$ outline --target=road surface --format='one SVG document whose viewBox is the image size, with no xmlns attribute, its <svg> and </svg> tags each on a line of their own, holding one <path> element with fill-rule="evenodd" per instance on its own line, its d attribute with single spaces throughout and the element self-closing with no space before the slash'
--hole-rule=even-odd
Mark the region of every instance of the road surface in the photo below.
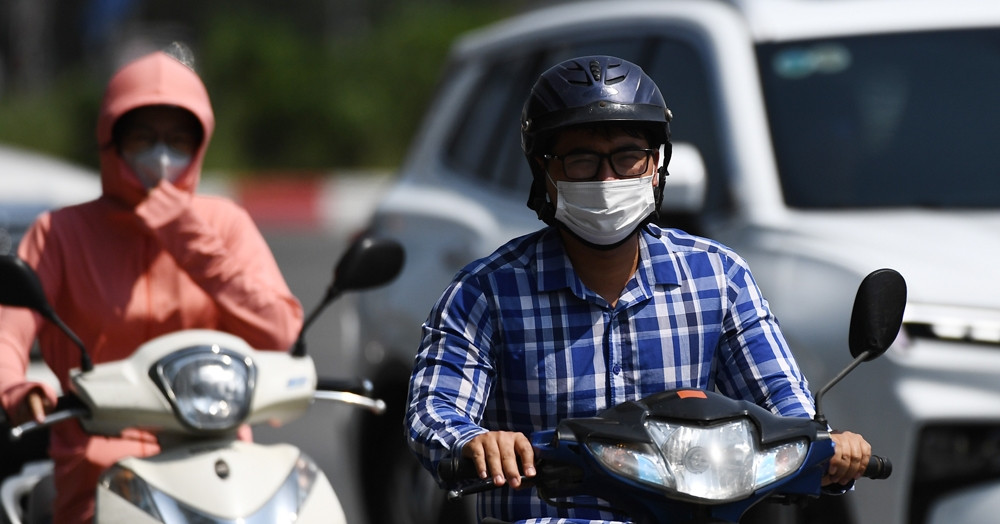
<svg viewBox="0 0 1000 524">
<path fill-rule="evenodd" d="M 334 263 L 345 250 L 348 242 L 366 223 L 373 207 L 389 180 L 383 176 L 344 176 L 317 184 L 313 183 L 282 188 L 268 185 L 265 189 L 239 189 L 233 197 L 247 207 L 258 223 L 292 291 L 301 301 L 308 314 L 318 303 L 332 278 Z M 340 500 L 350 524 L 368 524 L 360 488 L 357 446 L 350 430 L 359 413 L 356 408 L 321 400 L 312 407 L 306 416 L 282 428 L 255 428 L 255 439 L 262 442 L 289 442 L 296 445 L 317 461 L 329 478 Z M 353 294 L 346 294 L 317 319 L 307 335 L 307 350 L 315 361 L 320 377 L 353 377 L 352 361 L 358 348 Z"/>
</svg>

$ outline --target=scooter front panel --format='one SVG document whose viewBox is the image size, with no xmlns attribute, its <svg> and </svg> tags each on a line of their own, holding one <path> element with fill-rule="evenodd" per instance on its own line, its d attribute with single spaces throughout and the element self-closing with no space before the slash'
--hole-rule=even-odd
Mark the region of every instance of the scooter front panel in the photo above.
<svg viewBox="0 0 1000 524">
<path fill-rule="evenodd" d="M 211 444 L 197 444 L 144 459 L 132 458 L 122 460 L 103 477 L 98 489 L 99 499 L 106 499 L 109 512 L 124 503 L 150 517 L 139 505 L 146 505 L 165 522 L 187 522 L 194 518 L 199 522 L 245 524 L 283 522 L 310 522 L 305 514 L 315 513 L 322 514 L 321 522 L 337 522 L 342 510 L 328 481 L 312 460 L 301 454 L 296 447 L 285 444 L 263 445 L 234 441 Z M 127 478 L 128 485 L 123 488 L 114 488 L 115 468 Z M 111 490 L 123 493 L 141 492 L 133 501 L 126 500 Z M 102 522 L 105 508 L 98 506 L 98 522 Z"/>
</svg>

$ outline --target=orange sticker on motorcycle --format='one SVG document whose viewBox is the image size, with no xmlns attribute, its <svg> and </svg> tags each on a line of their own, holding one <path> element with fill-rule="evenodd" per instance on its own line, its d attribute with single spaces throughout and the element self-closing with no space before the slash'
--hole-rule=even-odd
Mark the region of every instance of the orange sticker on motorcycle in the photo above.
<svg viewBox="0 0 1000 524">
<path fill-rule="evenodd" d="M 704 391 L 698 390 L 682 390 L 677 392 L 678 397 L 683 399 L 690 398 L 699 398 L 706 399 L 707 397 Z"/>
</svg>

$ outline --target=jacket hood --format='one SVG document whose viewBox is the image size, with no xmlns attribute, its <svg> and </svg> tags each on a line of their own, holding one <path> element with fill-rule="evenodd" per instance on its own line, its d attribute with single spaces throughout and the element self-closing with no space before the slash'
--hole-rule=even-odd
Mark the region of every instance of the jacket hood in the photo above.
<svg viewBox="0 0 1000 524">
<path fill-rule="evenodd" d="M 214 129 L 214 116 L 207 91 L 199 76 L 190 68 L 163 52 L 156 52 L 138 59 L 122 67 L 110 80 L 104 95 L 98 119 L 97 136 L 100 149 L 101 181 L 104 195 L 134 206 L 146 198 L 147 191 L 123 160 L 112 142 L 112 131 L 117 120 L 131 110 L 148 105 L 168 105 L 183 108 L 195 115 L 203 127 L 204 137 L 193 157 L 190 165 L 174 184 L 182 190 L 193 193 L 198 186 L 204 155 Z"/>
</svg>

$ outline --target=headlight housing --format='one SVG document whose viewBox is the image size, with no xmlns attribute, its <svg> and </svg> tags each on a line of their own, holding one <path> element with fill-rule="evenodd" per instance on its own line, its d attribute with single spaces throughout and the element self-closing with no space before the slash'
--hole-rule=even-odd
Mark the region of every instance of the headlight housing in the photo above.
<svg viewBox="0 0 1000 524">
<path fill-rule="evenodd" d="M 198 345 L 172 353 L 155 364 L 152 370 L 152 376 L 169 400 L 178 419 L 185 425 L 195 430 L 208 431 L 222 431 L 234 429 L 245 420 L 249 412 L 255 384 L 256 369 L 251 359 L 237 352 L 215 345 Z"/>
<path fill-rule="evenodd" d="M 808 450 L 807 439 L 798 439 L 761 450 L 755 426 L 748 419 L 737 419 L 710 426 L 697 426 L 647 419 L 646 429 L 653 443 L 627 444 L 593 441 L 587 442 L 587 446 L 602 465 L 617 474 L 644 483 L 662 487 L 703 500 L 720 503 L 744 498 L 758 489 L 794 473 L 805 460 Z"/>
<path fill-rule="evenodd" d="M 119 464 L 113 465 L 102 474 L 99 480 L 100 486 L 124 499 L 159 522 L 174 523 L 231 524 L 238 522 L 245 524 L 267 524 L 296 522 L 321 473 L 313 460 L 305 454 L 301 454 L 279 489 L 252 514 L 236 518 L 224 517 L 209 513 L 205 509 L 191 506 L 150 484 L 134 471 Z M 220 496 L 232 496 L 228 492 Z"/>
</svg>

